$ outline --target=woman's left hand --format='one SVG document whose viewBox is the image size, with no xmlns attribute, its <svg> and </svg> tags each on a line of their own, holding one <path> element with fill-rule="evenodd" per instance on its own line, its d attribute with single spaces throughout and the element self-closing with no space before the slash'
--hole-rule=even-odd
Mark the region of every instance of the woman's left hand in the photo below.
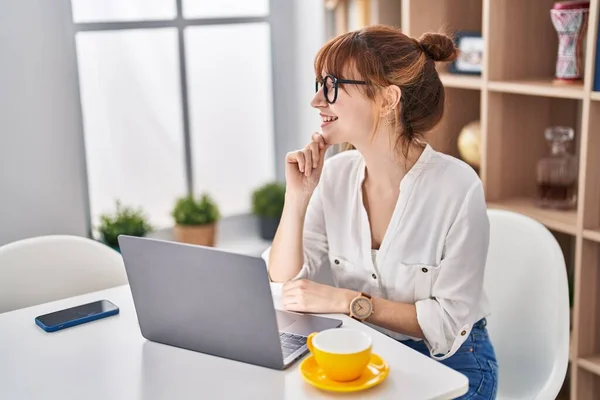
<svg viewBox="0 0 600 400">
<path fill-rule="evenodd" d="M 349 306 L 351 301 L 358 293 L 350 290 L 317 283 L 310 280 L 303 279 L 286 282 L 282 287 L 282 296 L 283 304 L 286 310 L 291 311 L 317 313 L 342 313 L 347 314 L 349 311 Z"/>
</svg>

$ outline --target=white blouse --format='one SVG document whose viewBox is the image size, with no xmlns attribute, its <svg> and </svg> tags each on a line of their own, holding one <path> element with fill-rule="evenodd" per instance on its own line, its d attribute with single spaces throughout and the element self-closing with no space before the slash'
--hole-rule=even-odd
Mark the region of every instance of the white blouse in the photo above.
<svg viewBox="0 0 600 400">
<path fill-rule="evenodd" d="M 368 218 L 363 202 L 361 189 L 365 171 L 363 156 L 356 150 L 342 152 L 326 160 L 319 184 L 310 201 L 304 225 L 304 264 L 301 271 L 294 279 L 313 279 L 320 269 L 329 268 L 335 285 L 394 301 L 415 304 L 418 322 L 425 336 L 425 343 L 433 357 L 441 360 L 454 354 L 466 339 L 474 323 L 488 315 L 488 300 L 483 289 L 484 272 L 489 240 L 489 224 L 485 199 L 481 181 L 473 169 L 462 161 L 439 152 L 427 145 L 422 155 L 401 181 L 399 198 L 379 250 L 373 252 Z M 398 340 L 415 339 L 374 325 L 368 325 Z M 268 262 L 268 248 L 262 257 Z"/>
</svg>

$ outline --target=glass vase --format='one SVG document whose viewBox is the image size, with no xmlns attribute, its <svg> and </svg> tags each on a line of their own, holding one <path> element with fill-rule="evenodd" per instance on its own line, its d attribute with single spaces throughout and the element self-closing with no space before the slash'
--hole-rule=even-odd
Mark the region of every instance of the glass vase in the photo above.
<svg viewBox="0 0 600 400">
<path fill-rule="evenodd" d="M 577 203 L 577 189 L 578 167 L 577 158 L 569 150 L 574 139 L 574 131 L 571 127 L 556 126 L 545 129 L 545 137 L 548 143 L 550 150 L 549 154 L 538 161 L 537 166 L 537 203 L 539 207 L 566 210 L 575 208 Z"/>
</svg>

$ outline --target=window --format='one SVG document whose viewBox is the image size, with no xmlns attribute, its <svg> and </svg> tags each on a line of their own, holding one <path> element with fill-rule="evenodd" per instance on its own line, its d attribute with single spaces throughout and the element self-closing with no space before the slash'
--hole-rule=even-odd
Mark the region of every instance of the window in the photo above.
<svg viewBox="0 0 600 400">
<path fill-rule="evenodd" d="M 183 14 L 185 18 L 207 18 L 240 17 L 264 17 L 268 15 L 269 11 L 269 0 L 221 0 L 215 1 L 183 0 Z"/>
<path fill-rule="evenodd" d="M 273 130 L 270 39 L 269 24 L 263 23 L 190 27 L 186 29 L 186 46 L 190 112 L 194 188 L 198 191 L 207 191 L 214 194 L 225 215 L 246 213 L 250 208 L 250 193 L 256 186 L 275 178 L 275 170 Z"/>
<path fill-rule="evenodd" d="M 177 197 L 189 193 L 197 195 L 207 191 L 217 200 L 224 216 L 249 213 L 251 191 L 258 185 L 275 178 L 273 94 L 269 13 L 269 0 L 230 0 L 214 2 L 189 0 L 72 0 L 82 104 L 92 226 L 97 227 L 100 213 L 113 211 L 116 199 L 127 205 L 142 207 L 156 228 L 166 228 L 173 225 L 171 210 Z"/>
<path fill-rule="evenodd" d="M 177 30 L 173 28 L 148 30 L 81 32 L 76 36 L 81 93 L 92 221 L 96 224 L 100 214 L 114 210 L 115 200 L 119 199 L 125 204 L 143 207 L 157 227 L 166 227 L 171 223 L 169 213 L 174 198 L 186 193 L 185 176 L 184 139 L 182 121 L 179 69 L 177 50 Z"/>
<path fill-rule="evenodd" d="M 175 0 L 72 0 L 72 9 L 73 19 L 75 23 L 98 22 L 133 21 L 152 20 L 171 20 L 175 18 L 177 14 Z"/>
</svg>

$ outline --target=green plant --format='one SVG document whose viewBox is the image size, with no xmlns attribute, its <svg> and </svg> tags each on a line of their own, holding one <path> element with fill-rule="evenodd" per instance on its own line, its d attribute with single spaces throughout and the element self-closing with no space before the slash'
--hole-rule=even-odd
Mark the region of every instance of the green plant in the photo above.
<svg viewBox="0 0 600 400">
<path fill-rule="evenodd" d="M 189 195 L 178 199 L 172 212 L 172 215 L 178 225 L 204 225 L 216 222 L 220 217 L 220 211 L 218 206 L 212 197 L 208 193 L 204 193 L 197 199 Z"/>
<path fill-rule="evenodd" d="M 152 227 L 147 220 L 146 216 L 141 208 L 136 209 L 128 206 L 123 206 L 118 199 L 116 202 L 116 211 L 112 214 L 102 214 L 100 217 L 100 223 L 98 229 L 103 242 L 112 247 L 118 248 L 118 236 L 122 234 L 133 236 L 143 236 L 152 231 Z"/>
<path fill-rule="evenodd" d="M 263 185 L 256 189 L 255 190 L 252 195 L 252 210 L 255 215 L 272 218 L 280 218 L 283 211 L 285 192 L 285 185 L 278 182 L 272 182 Z"/>
</svg>

